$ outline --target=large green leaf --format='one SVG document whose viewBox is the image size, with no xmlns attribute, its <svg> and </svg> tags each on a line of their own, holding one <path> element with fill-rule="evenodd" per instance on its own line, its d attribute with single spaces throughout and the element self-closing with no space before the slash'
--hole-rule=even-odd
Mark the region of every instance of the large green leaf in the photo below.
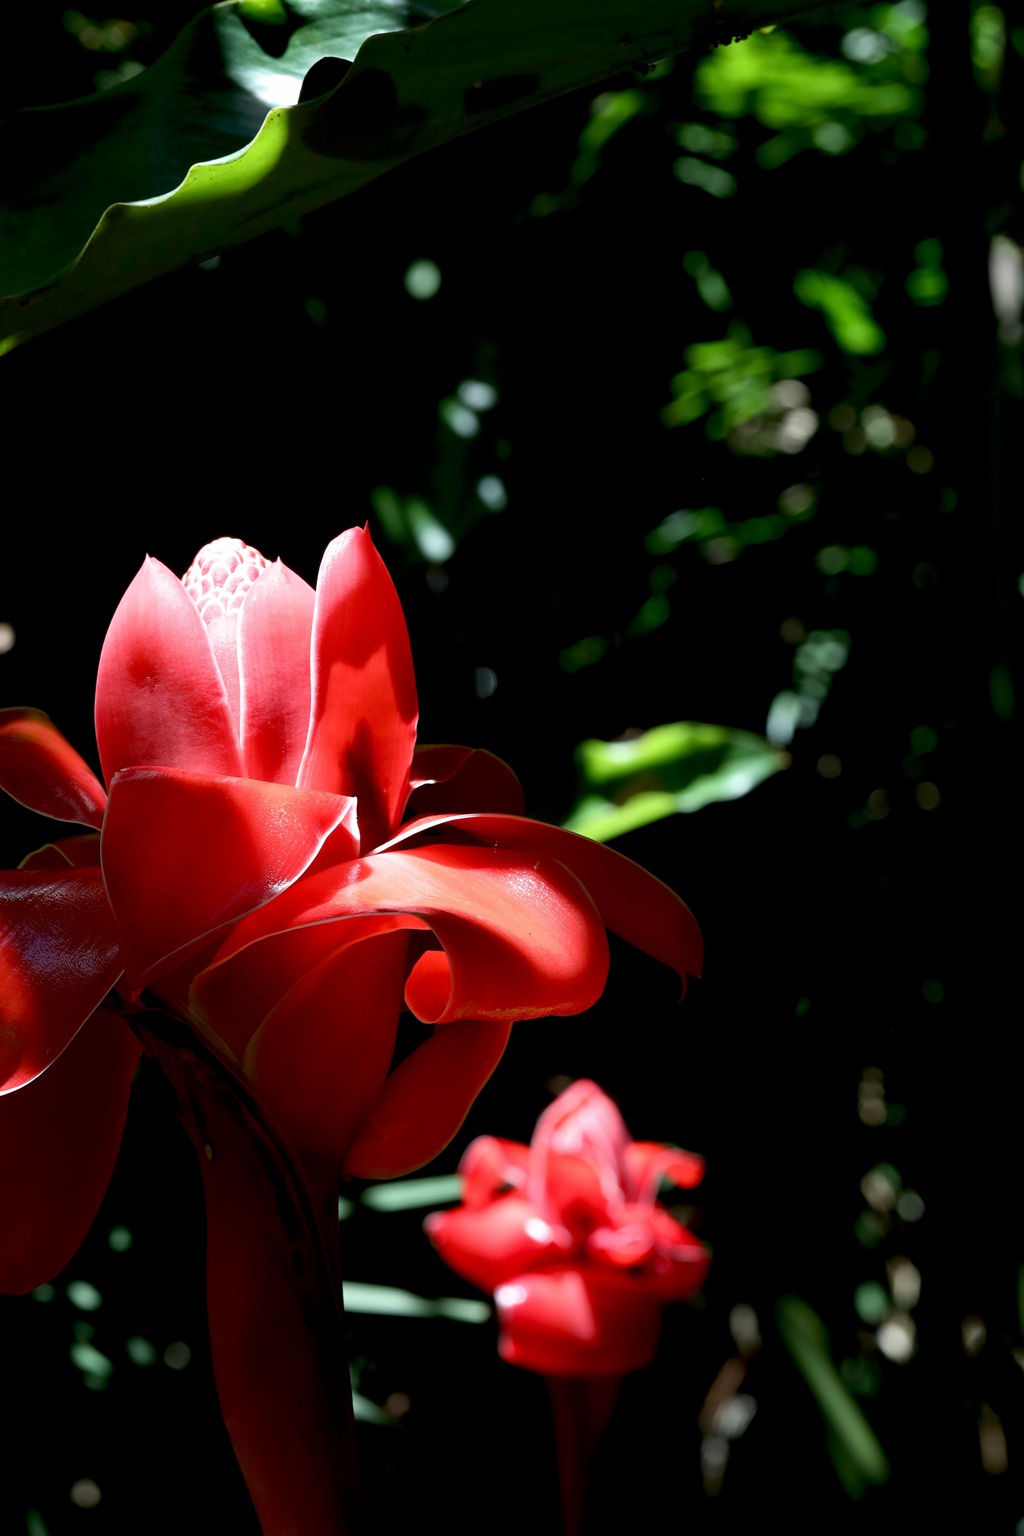
<svg viewBox="0 0 1024 1536">
<path fill-rule="evenodd" d="M 0 211 L 0 350 L 192 260 L 201 259 L 349 193 L 418 153 L 567 91 L 670 55 L 812 8 L 810 0 L 551 0 L 452 0 L 413 6 L 410 0 L 228 0 L 195 18 L 161 59 L 138 76 L 93 98 L 14 114 L 0 136 L 3 193 Z M 354 58 L 351 69 L 325 61 Z M 429 22 L 406 24 L 441 10 Z"/>
<path fill-rule="evenodd" d="M 755 734 L 712 724 L 681 722 L 656 727 L 633 740 L 607 742 L 594 739 L 582 742 L 575 753 L 583 792 L 564 826 L 602 842 L 675 813 L 695 811 L 710 803 L 740 798 L 787 764 L 789 757 Z"/>
</svg>

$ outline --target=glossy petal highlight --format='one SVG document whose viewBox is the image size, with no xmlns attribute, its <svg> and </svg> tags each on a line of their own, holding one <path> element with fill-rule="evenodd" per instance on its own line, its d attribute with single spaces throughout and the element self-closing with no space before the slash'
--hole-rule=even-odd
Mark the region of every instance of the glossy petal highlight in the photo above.
<svg viewBox="0 0 1024 1536">
<path fill-rule="evenodd" d="M 0 1292 L 21 1294 L 52 1278 L 70 1261 L 91 1226 L 107 1186 L 120 1145 L 130 1086 L 141 1049 L 129 1029 L 119 1017 L 100 1008 L 47 1071 L 26 1087 L 0 1098 Z"/>
<path fill-rule="evenodd" d="M 439 1154 L 459 1130 L 470 1108 L 502 1057 L 512 1028 L 511 1022 L 486 1022 L 464 1021 L 439 1028 L 392 1072 L 378 1101 L 357 1135 L 344 1164 L 344 1176 L 377 1179 L 396 1177 L 414 1171 Z"/>
<path fill-rule="evenodd" d="M 32 870 L 0 873 L 0 1094 L 24 1087 L 56 1061 L 117 980 L 122 970 L 114 926 L 99 870 Z"/>
<path fill-rule="evenodd" d="M 271 1010 L 252 1039 L 242 1063 L 244 1074 L 279 1122 L 286 1127 L 298 1151 L 340 1167 L 359 1124 L 380 1096 L 391 1062 L 401 1004 L 407 935 L 401 931 L 370 938 L 330 955 L 304 974 Z"/>
<path fill-rule="evenodd" d="M 350 529 L 332 542 L 325 553 L 318 578 L 312 640 L 312 699 L 308 741 L 296 783 L 303 787 L 355 796 L 358 802 L 363 850 L 370 849 L 394 831 L 407 798 L 418 711 L 414 675 L 404 615 L 389 574 L 365 529 Z"/>
<path fill-rule="evenodd" d="M 410 777 L 411 794 L 404 813 L 407 819 L 457 812 L 504 812 L 518 816 L 525 808 L 522 787 L 512 769 L 495 755 L 480 749 L 446 745 L 425 745 L 416 747 Z"/>
<path fill-rule="evenodd" d="M 295 785 L 308 731 L 310 711 L 310 648 L 315 596 L 312 588 L 279 560 L 265 571 L 246 596 L 239 619 L 238 638 L 240 685 L 240 732 L 247 776 L 283 784 Z"/>
<path fill-rule="evenodd" d="M 429 960 L 427 974 L 414 968 L 407 991 L 407 1004 L 425 1022 L 446 1024 L 459 1019 L 523 1018 L 572 1013 L 590 1006 L 600 994 L 607 974 L 608 954 L 605 930 L 586 892 L 565 868 L 546 859 L 536 864 L 490 849 L 452 847 L 373 855 L 310 876 L 239 926 L 230 940 L 234 950 L 274 932 L 371 914 L 406 913 L 420 917 L 442 941 L 450 968 L 447 991 L 439 983 L 439 961 Z"/>
<path fill-rule="evenodd" d="M 105 790 L 85 762 L 42 711 L 24 708 L 0 710 L 0 787 L 26 807 L 60 821 L 80 823 L 100 829 L 106 800 Z"/>
<path fill-rule="evenodd" d="M 300 877 L 328 836 L 353 818 L 353 803 L 341 797 L 250 780 L 159 769 L 131 769 L 114 777 L 103 833 L 102 860 L 108 895 L 122 935 L 126 971 L 136 992 L 222 927 L 274 898 Z"/>
<path fill-rule="evenodd" d="M 504 1360 L 547 1376 L 583 1379 L 621 1376 L 648 1365 L 656 1353 L 661 1329 L 660 1305 L 641 1294 L 630 1274 L 567 1268 L 518 1275 L 496 1289 L 495 1300 L 500 1326 L 499 1352 Z"/>
<path fill-rule="evenodd" d="M 244 769 L 229 703 L 204 622 L 180 580 L 161 563 L 148 557 L 121 601 L 108 630 L 101 653 L 96 692 L 96 731 L 102 768 L 108 784 L 119 769 L 152 765 L 214 774 L 241 775 Z"/>
<path fill-rule="evenodd" d="M 448 816 L 427 816 L 408 823 L 380 851 L 448 839 L 471 841 L 559 860 L 577 876 L 596 904 L 607 927 L 634 946 L 677 970 L 685 990 L 687 975 L 700 976 L 703 959 L 703 942 L 694 915 L 673 891 L 628 858 L 581 835 L 526 818 L 507 815 L 469 814 Z"/>
</svg>

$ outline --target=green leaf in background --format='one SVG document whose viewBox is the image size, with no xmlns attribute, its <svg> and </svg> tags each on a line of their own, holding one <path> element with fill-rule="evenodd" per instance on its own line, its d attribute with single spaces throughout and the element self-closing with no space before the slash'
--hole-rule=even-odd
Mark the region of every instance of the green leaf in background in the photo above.
<svg viewBox="0 0 1024 1536">
<path fill-rule="evenodd" d="M 691 722 L 680 722 L 657 727 L 632 740 L 607 742 L 593 739 L 582 742 L 575 753 L 583 792 L 564 826 L 602 842 L 675 813 L 696 811 L 711 803 L 738 799 L 788 764 L 788 757 L 758 735 L 721 726 Z"/>
<path fill-rule="evenodd" d="M 688 367 L 670 380 L 674 400 L 662 409 L 662 419 L 667 427 L 686 425 L 711 412 L 706 430 L 709 438 L 719 439 L 744 422 L 773 409 L 773 388 L 779 381 L 797 379 L 820 368 L 824 360 L 821 354 L 811 348 L 780 352 L 769 346 L 754 346 L 748 328 L 738 319 L 730 322 L 727 335 L 719 340 L 690 344 L 683 353 Z"/>
<path fill-rule="evenodd" d="M 462 1196 L 463 1182 L 459 1174 L 398 1180 L 389 1183 L 369 1186 L 361 1196 L 362 1203 L 377 1211 L 395 1211 L 431 1207 L 460 1200 Z"/>
<path fill-rule="evenodd" d="M 818 309 L 841 349 L 851 355 L 877 355 L 886 345 L 885 333 L 874 319 L 867 300 L 852 283 L 831 273 L 816 269 L 803 269 L 794 277 L 794 294 L 805 306 Z"/>
<path fill-rule="evenodd" d="M 347 1312 L 364 1314 L 409 1317 L 438 1317 L 469 1323 L 483 1323 L 491 1316 L 491 1308 L 486 1302 L 462 1298 L 445 1298 L 427 1299 L 398 1288 L 346 1281 L 343 1285 L 344 1308 Z"/>
<path fill-rule="evenodd" d="M 0 210 L 0 351 L 189 261 L 201 260 L 356 190 L 414 155 L 561 94 L 663 57 L 810 7 L 807 0 L 740 0 L 714 15 L 700 0 L 574 0 L 475 0 L 410 29 L 408 23 L 438 9 L 404 0 L 228 0 L 195 18 L 156 64 L 93 98 L 16 113 L 3 127 L 4 192 Z"/>
<path fill-rule="evenodd" d="M 353 1415 L 357 1421 L 368 1423 L 384 1427 L 392 1427 L 397 1425 L 399 1421 L 384 1409 L 362 1394 L 353 1389 L 352 1395 Z"/>
<path fill-rule="evenodd" d="M 890 1469 L 885 1453 L 861 1410 L 842 1381 L 831 1358 L 827 1333 L 819 1316 L 798 1297 L 789 1296 L 778 1299 L 776 1319 L 783 1340 L 821 1411 L 826 1426 L 830 1453 L 844 1487 L 851 1497 L 860 1497 L 869 1485 L 880 1485 L 888 1479 Z"/>
<path fill-rule="evenodd" d="M 745 50 L 716 50 L 699 63 L 695 76 L 695 95 L 702 105 L 723 117 L 732 119 L 751 114 L 775 134 L 760 145 L 755 156 L 761 166 L 770 170 L 805 150 L 817 150 L 829 156 L 848 153 L 863 139 L 866 129 L 894 128 L 910 148 L 904 124 L 920 114 L 924 102 L 920 87 L 927 78 L 925 8 L 921 0 L 902 0 L 898 4 L 874 4 L 863 18 L 872 25 L 853 25 L 842 40 L 843 61 L 813 55 L 795 38 L 778 31 L 756 33 Z"/>
</svg>

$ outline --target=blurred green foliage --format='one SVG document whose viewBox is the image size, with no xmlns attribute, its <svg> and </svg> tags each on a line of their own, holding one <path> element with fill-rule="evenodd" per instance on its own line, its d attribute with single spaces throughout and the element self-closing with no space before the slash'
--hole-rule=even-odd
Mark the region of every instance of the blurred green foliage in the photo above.
<svg viewBox="0 0 1024 1536">
<path fill-rule="evenodd" d="M 654 728 L 633 739 L 608 742 L 593 740 L 581 742 L 576 754 L 582 794 L 564 824 L 567 828 L 603 842 L 676 813 L 694 812 L 712 803 L 739 799 L 786 765 L 786 759 L 769 742 L 750 733 L 714 725 L 680 722 Z"/>
</svg>

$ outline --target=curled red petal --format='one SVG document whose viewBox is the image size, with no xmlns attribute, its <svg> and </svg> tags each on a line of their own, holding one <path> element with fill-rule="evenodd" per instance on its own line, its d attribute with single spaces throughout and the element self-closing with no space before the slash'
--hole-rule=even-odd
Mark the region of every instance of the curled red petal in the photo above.
<svg viewBox="0 0 1024 1536">
<path fill-rule="evenodd" d="M 451 812 L 503 812 L 519 815 L 525 808 L 523 793 L 518 779 L 511 768 L 498 757 L 484 750 L 452 745 L 423 745 L 416 748 L 410 773 L 411 793 L 404 812 L 407 818 Z"/>
<path fill-rule="evenodd" d="M 459 1170 L 463 1183 L 463 1205 L 471 1210 L 487 1204 L 498 1193 L 510 1187 L 525 1188 L 529 1171 L 530 1149 L 525 1145 L 489 1136 L 477 1137 L 468 1147 L 459 1162 Z"/>
<path fill-rule="evenodd" d="M 107 793 L 82 758 L 42 711 L 25 708 L 0 709 L 0 787 L 22 804 L 42 814 L 61 821 L 80 823 L 99 829 L 102 822 Z"/>
<path fill-rule="evenodd" d="M 120 1144 L 131 1083 L 141 1048 L 120 1016 L 99 1008 L 52 1066 L 28 1086 L 0 1098 L 0 1292 L 21 1294 L 49 1280 L 68 1263 L 90 1228 L 107 1187 Z"/>
<path fill-rule="evenodd" d="M 284 784 L 295 784 L 308 733 L 310 710 L 310 646 L 314 606 L 314 589 L 280 561 L 266 568 L 248 590 L 239 616 L 237 644 L 240 679 L 240 729 L 247 776 Z"/>
<path fill-rule="evenodd" d="M 357 797 L 363 849 L 370 848 L 390 835 L 398 823 L 406 798 L 417 720 L 417 699 L 409 640 L 401 606 L 390 576 L 365 529 L 350 529 L 332 542 L 324 554 L 317 585 L 312 642 L 312 693 L 309 735 L 296 783 L 303 787 Z"/>
<path fill-rule="evenodd" d="M 99 869 L 63 870 L 0 871 L 0 1094 L 23 1087 L 54 1063 L 117 980 L 122 970 L 114 924 Z"/>
<path fill-rule="evenodd" d="M 593 1269 L 582 1266 L 538 1272 L 524 1272 L 498 1288 L 495 1295 L 500 1327 L 499 1351 L 505 1360 L 548 1376 L 587 1378 L 620 1376 L 643 1367 L 653 1359 L 660 1335 L 660 1308 L 633 1275 L 610 1269 Z"/>
<path fill-rule="evenodd" d="M 137 992 L 222 927 L 281 894 L 307 869 L 328 836 L 345 823 L 352 825 L 354 806 L 343 797 L 251 780 L 155 768 L 127 770 L 114 776 L 103 833 L 103 874 L 122 938 L 125 968 Z"/>
<path fill-rule="evenodd" d="M 604 929 L 587 894 L 567 870 L 544 859 L 535 865 L 493 850 L 456 846 L 370 856 L 311 874 L 278 899 L 237 926 L 217 958 L 222 961 L 274 933 L 371 914 L 404 913 L 416 915 L 437 934 L 446 951 L 428 951 L 413 969 L 407 989 L 407 1003 L 424 1022 L 445 1023 L 461 1018 L 537 1017 L 582 1011 L 599 997 L 606 977 L 608 958 Z"/>
<path fill-rule="evenodd" d="M 203 620 L 180 580 L 163 564 L 148 557 L 115 612 L 101 651 L 96 690 L 96 732 L 103 771 L 108 783 L 119 769 L 151 765 L 215 774 L 240 775 L 245 771 L 227 696 Z"/>
<path fill-rule="evenodd" d="M 674 1147 L 652 1142 L 638 1142 L 629 1144 L 624 1153 L 626 1165 L 637 1192 L 637 1200 L 653 1203 L 657 1195 L 660 1181 L 664 1178 L 678 1188 L 693 1188 L 701 1183 L 705 1170 L 705 1159 L 699 1155 Z"/>
<path fill-rule="evenodd" d="M 243 1072 L 300 1153 L 320 1158 L 340 1170 L 356 1129 L 380 1095 L 390 1066 L 402 1002 L 407 935 L 400 931 L 372 937 L 330 955 L 302 976 L 272 1009 L 254 1035 L 243 1060 Z"/>
<path fill-rule="evenodd" d="M 547 824 L 516 816 L 472 813 L 467 815 L 427 816 L 406 824 L 379 852 L 451 837 L 557 859 L 574 873 L 593 898 L 607 927 L 631 944 L 676 969 L 685 988 L 687 975 L 700 976 L 704 946 L 696 920 L 683 901 L 667 886 L 632 861 L 601 843 Z"/>
<path fill-rule="evenodd" d="M 395 1177 L 415 1170 L 439 1154 L 457 1133 L 476 1097 L 500 1061 L 511 1031 L 511 1022 L 465 1021 L 435 1029 L 429 1039 L 404 1060 L 387 1080 L 383 1092 L 356 1136 L 345 1162 L 345 1176 L 374 1179 Z"/>
<path fill-rule="evenodd" d="M 404 914 L 347 919 L 340 922 L 288 929 L 236 949 L 234 929 L 209 962 L 192 980 L 188 998 L 188 1013 L 218 1036 L 234 1060 L 240 1062 L 261 1022 L 298 980 L 330 956 L 366 939 L 397 931 L 424 930 L 422 921 Z"/>
<path fill-rule="evenodd" d="M 658 1249 L 645 1267 L 644 1282 L 650 1294 L 663 1303 L 685 1299 L 697 1293 L 704 1283 L 711 1263 L 711 1250 L 665 1211 L 656 1211 L 653 1227 Z"/>
<path fill-rule="evenodd" d="M 585 1156 L 532 1149 L 530 1176 L 528 1187 L 532 1198 L 574 1231 L 588 1231 L 595 1222 L 603 1219 L 610 1200 L 618 1196 L 616 1185 L 607 1186 L 600 1165 Z"/>
<path fill-rule="evenodd" d="M 573 1247 L 571 1235 L 562 1227 L 548 1222 L 532 1203 L 519 1194 L 508 1193 L 477 1209 L 460 1208 L 431 1215 L 424 1224 L 428 1236 L 444 1262 L 457 1273 L 486 1291 L 492 1291 L 524 1270 L 564 1261 Z"/>
<path fill-rule="evenodd" d="M 607 1226 L 598 1228 L 589 1234 L 586 1246 L 589 1256 L 614 1268 L 634 1268 L 648 1259 L 655 1249 L 655 1236 L 649 1223 L 639 1221 L 613 1227 Z"/>
<path fill-rule="evenodd" d="M 541 1017 L 579 1012 L 593 1005 L 604 987 L 608 963 L 607 937 L 595 907 L 574 877 L 559 864 L 545 860 L 531 862 L 507 853 L 471 847 L 440 847 L 368 856 L 308 877 L 232 936 L 237 948 L 272 931 L 374 913 L 410 913 L 423 919 L 440 939 L 446 953 L 434 952 L 414 967 L 406 991 L 407 1004 L 423 1022 L 444 1023 L 462 1019 Z"/>
</svg>

